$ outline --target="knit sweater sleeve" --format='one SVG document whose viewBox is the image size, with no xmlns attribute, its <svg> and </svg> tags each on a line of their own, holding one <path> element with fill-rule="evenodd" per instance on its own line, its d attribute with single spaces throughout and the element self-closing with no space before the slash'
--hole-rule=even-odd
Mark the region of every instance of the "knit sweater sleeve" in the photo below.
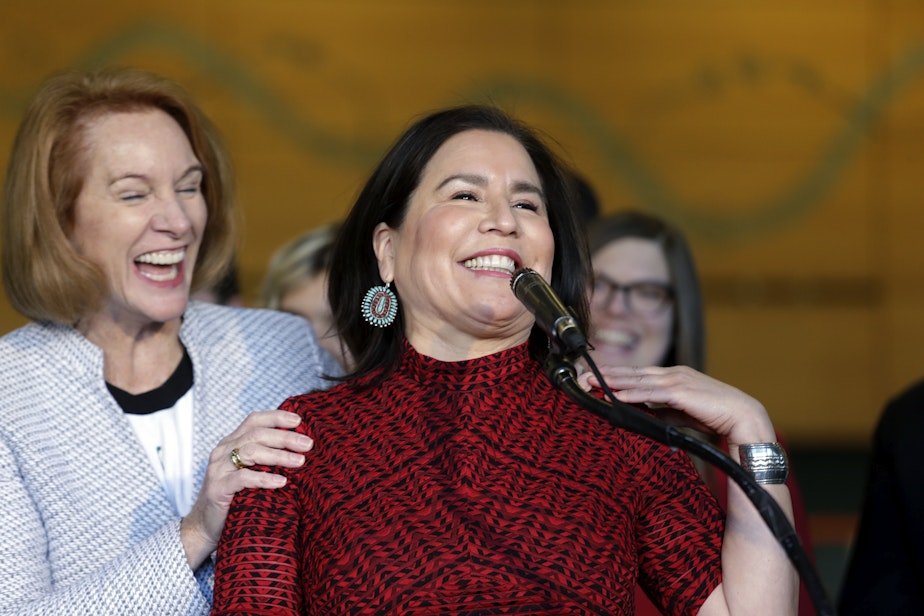
<svg viewBox="0 0 924 616">
<path fill-rule="evenodd" d="M 250 489 L 241 491 L 235 495 L 218 549 L 215 576 L 215 592 L 212 616 L 226 616 L 272 614 L 281 616 L 301 614 L 300 534 L 299 523 L 302 513 L 300 509 L 298 492 L 294 482 L 289 481 L 286 486 L 276 489 Z M 284 410 L 293 410 L 289 402 L 281 406 Z"/>
<path fill-rule="evenodd" d="M 96 569 L 95 575 L 86 577 L 78 583 L 54 586 L 52 578 L 42 520 L 12 464 L 9 449 L 0 441 L 0 490 L 4 494 L 3 505 L 0 509 L 0 613 L 20 616 L 44 614 L 69 615 L 112 615 L 125 613 L 126 606 L 144 606 L 147 613 L 207 614 L 208 605 L 192 572 L 188 567 L 179 536 L 179 519 L 169 522 L 158 531 L 108 563 L 86 563 L 87 568 Z M 104 529 L 88 529 L 88 532 L 103 532 Z"/>
<path fill-rule="evenodd" d="M 0 339 L 0 486 L 3 496 L 0 512 L 0 614 L 123 614 L 134 611 L 155 614 L 207 614 L 210 606 L 211 560 L 194 572 L 189 568 L 179 535 L 179 517 L 165 497 L 128 422 L 104 387 L 101 352 L 69 327 L 33 323 Z M 249 412 L 274 408 L 289 395 L 326 386 L 319 374 L 331 364 L 319 348 L 307 323 L 274 311 L 241 311 L 220 307 L 191 307 L 184 324 L 184 343 L 195 363 L 197 418 L 193 457 L 199 484 L 215 443 L 239 424 Z"/>
<path fill-rule="evenodd" d="M 711 493 L 706 489 L 690 459 L 685 453 L 661 446 L 643 442 L 641 446 L 649 451 L 646 461 L 650 474 L 643 492 L 644 500 L 638 525 L 638 545 L 640 565 L 639 582 L 648 595 L 656 601 L 664 613 L 677 614 L 696 614 L 705 600 L 721 581 L 721 552 L 724 515 Z"/>
</svg>

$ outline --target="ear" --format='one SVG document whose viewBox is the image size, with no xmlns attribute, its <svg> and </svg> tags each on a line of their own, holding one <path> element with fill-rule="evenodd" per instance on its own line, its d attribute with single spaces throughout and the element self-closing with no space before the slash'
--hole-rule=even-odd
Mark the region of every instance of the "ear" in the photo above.
<svg viewBox="0 0 924 616">
<path fill-rule="evenodd" d="M 380 276 L 384 283 L 387 285 L 394 280 L 396 240 L 395 235 L 396 231 L 389 227 L 386 223 L 382 222 L 375 227 L 373 234 L 373 249 L 377 258 Z"/>
</svg>

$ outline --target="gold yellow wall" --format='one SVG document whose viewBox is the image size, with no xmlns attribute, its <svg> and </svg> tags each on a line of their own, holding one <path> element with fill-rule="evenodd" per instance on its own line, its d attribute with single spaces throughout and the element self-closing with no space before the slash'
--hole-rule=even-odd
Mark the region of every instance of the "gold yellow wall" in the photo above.
<svg viewBox="0 0 924 616">
<path fill-rule="evenodd" d="M 402 0 L 220 0 L 85 2 L 6 0 L 0 8 L 0 158 L 3 166 L 24 101 L 46 74 L 69 65 L 130 64 L 164 73 L 186 83 L 224 132 L 235 157 L 247 229 L 241 261 L 245 291 L 251 299 L 272 249 L 306 228 L 341 216 L 364 175 L 390 141 L 419 112 L 464 101 L 494 100 L 549 133 L 594 183 L 607 210 L 636 205 L 663 214 L 688 229 L 707 290 L 710 372 L 761 398 L 792 442 L 864 442 L 887 396 L 924 374 L 924 247 L 921 193 L 924 157 L 924 9 L 911 0 L 876 1 L 612 0 Z M 24 322 L 0 301 L 0 333 Z"/>
</svg>

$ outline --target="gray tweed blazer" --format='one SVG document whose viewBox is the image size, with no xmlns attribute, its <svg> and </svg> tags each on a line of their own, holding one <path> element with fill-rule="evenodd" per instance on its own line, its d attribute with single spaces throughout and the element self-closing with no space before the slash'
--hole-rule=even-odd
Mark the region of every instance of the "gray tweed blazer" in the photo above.
<svg viewBox="0 0 924 616">
<path fill-rule="evenodd" d="M 179 517 L 168 501 L 129 422 L 105 387 L 102 351 L 71 328 L 48 323 L 32 323 L 0 338 L 0 614 L 206 614 L 210 606 L 211 561 L 194 574 L 188 567 L 179 537 Z M 194 460 L 198 493 L 211 450 L 222 437 L 236 428 L 250 411 L 276 408 L 286 397 L 330 385 L 319 375 L 340 373 L 336 364 L 319 346 L 307 321 L 275 311 L 241 309 L 191 303 L 184 317 L 180 336 L 193 362 L 195 406 Z"/>
</svg>

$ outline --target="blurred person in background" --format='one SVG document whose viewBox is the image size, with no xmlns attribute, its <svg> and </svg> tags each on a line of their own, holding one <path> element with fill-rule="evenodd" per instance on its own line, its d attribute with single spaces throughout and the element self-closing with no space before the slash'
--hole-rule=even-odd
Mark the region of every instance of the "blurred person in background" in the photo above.
<svg viewBox="0 0 924 616">
<path fill-rule="evenodd" d="M 252 471 L 253 464 L 290 468 L 301 466 L 313 441 L 289 430 L 300 422 L 298 415 L 274 409 L 289 395 L 329 385 L 322 375 L 340 372 L 304 320 L 273 311 L 237 309 L 189 301 L 191 291 L 212 286 L 227 269 L 236 245 L 231 162 L 215 130 L 182 87 L 157 75 L 125 69 L 62 73 L 45 81 L 27 108 L 14 142 L 5 179 L 2 209 L 2 272 L 8 301 L 32 322 L 0 338 L 0 580 L 0 612 L 20 614 L 208 614 L 211 600 L 212 559 L 233 495 L 243 488 L 277 488 L 286 482 L 275 470 Z"/>
<path fill-rule="evenodd" d="M 840 616 L 875 614 L 924 614 L 924 474 L 921 470 L 921 450 L 924 439 L 924 380 L 910 387 L 889 401 L 879 419 L 873 436 L 866 488 L 857 531 L 841 588 L 838 607 Z"/>
<path fill-rule="evenodd" d="M 599 366 L 667 366 L 685 365 L 702 372 L 705 368 L 705 327 L 703 303 L 698 276 L 692 253 L 684 236 L 678 228 L 651 214 L 630 210 L 596 217 L 586 221 L 594 280 L 589 302 L 591 319 L 589 341 L 592 347 L 591 355 Z M 794 476 L 791 472 L 787 481 L 792 496 L 796 530 L 808 554 L 812 555 L 807 513 Z M 696 459 L 697 467 L 724 508 L 727 502 L 727 477 L 711 465 Z M 800 595 L 800 616 L 816 614 L 811 599 L 803 585 Z M 659 614 L 656 608 L 639 593 L 637 614 Z M 727 453 L 727 443 L 721 442 L 722 447 Z"/>
<path fill-rule="evenodd" d="M 671 366 L 686 365 L 700 371 L 705 370 L 705 328 L 702 296 L 693 257 L 685 238 L 677 228 L 650 214 L 631 210 L 598 217 L 587 222 L 587 228 L 594 278 L 590 299 L 591 321 L 589 340 L 593 347 L 592 356 L 601 365 Z"/>
<path fill-rule="evenodd" d="M 339 227 L 336 222 L 312 229 L 283 245 L 272 256 L 260 289 L 260 302 L 263 307 L 279 310 L 302 316 L 310 321 L 322 346 L 335 357 L 342 366 L 347 367 L 349 362 L 349 353 L 336 333 L 333 316 L 328 299 L 327 285 L 331 249 Z"/>
<path fill-rule="evenodd" d="M 191 294 L 190 299 L 194 301 L 213 303 L 226 306 L 243 307 L 244 303 L 241 293 L 238 268 L 236 259 L 232 259 L 231 263 L 216 283 L 209 287 L 196 290 Z"/>
</svg>

